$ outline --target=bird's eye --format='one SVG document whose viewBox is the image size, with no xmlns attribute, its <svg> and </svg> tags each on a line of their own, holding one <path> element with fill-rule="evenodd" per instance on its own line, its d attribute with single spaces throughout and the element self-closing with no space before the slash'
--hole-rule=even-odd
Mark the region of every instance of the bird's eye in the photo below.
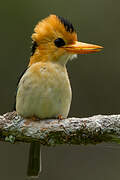
<svg viewBox="0 0 120 180">
<path fill-rule="evenodd" d="M 65 45 L 65 41 L 61 38 L 59 38 L 54 41 L 54 42 L 56 46 L 56 47 L 60 47 Z"/>
</svg>

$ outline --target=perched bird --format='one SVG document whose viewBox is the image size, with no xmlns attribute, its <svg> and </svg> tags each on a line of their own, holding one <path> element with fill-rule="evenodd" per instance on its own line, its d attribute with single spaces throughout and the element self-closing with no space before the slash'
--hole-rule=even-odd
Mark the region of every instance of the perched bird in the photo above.
<svg viewBox="0 0 120 180">
<path fill-rule="evenodd" d="M 100 51 L 102 48 L 101 46 L 84 43 L 77 41 L 77 35 L 74 29 L 72 24 L 62 17 L 54 15 L 51 15 L 39 22 L 36 26 L 32 35 L 33 46 L 32 49 L 32 53 L 29 64 L 26 71 L 24 73 L 19 82 L 18 87 L 16 98 L 16 110 L 18 114 L 25 118 L 31 118 L 34 120 L 38 120 L 50 118 L 66 118 L 68 115 L 71 103 L 72 93 L 67 71 L 66 68 L 66 64 L 69 59 L 76 57 L 76 54 L 86 54 Z M 35 163 L 39 165 L 35 157 L 38 152 L 39 154 L 39 146 L 37 143 L 35 146 L 32 144 L 30 152 L 35 155 L 32 160 L 30 160 L 32 169 Z M 36 176 L 39 170 L 38 167 L 37 172 L 33 172 L 32 176 Z"/>
</svg>

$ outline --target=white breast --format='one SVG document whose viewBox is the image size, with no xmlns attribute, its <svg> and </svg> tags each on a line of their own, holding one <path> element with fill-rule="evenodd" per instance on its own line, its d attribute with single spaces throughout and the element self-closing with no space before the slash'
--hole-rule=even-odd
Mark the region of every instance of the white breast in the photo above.
<svg viewBox="0 0 120 180">
<path fill-rule="evenodd" d="M 30 117 L 35 116 L 41 118 L 50 118 L 57 117 L 60 115 L 64 117 L 67 117 L 69 112 L 71 101 L 71 95 L 72 97 L 71 89 L 67 73 L 65 66 L 59 65 L 61 64 L 51 63 L 44 63 L 44 64 L 39 62 L 31 66 L 25 73 L 21 79 L 19 84 L 18 89 L 16 100 L 16 109 L 18 113 L 19 114 L 24 117 Z"/>
</svg>

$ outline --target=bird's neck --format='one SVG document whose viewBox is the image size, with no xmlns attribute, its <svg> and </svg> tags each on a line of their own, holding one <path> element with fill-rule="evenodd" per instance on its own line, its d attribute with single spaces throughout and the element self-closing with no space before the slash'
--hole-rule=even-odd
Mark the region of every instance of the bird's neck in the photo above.
<svg viewBox="0 0 120 180">
<path fill-rule="evenodd" d="M 34 55 L 30 57 L 30 61 L 28 66 L 30 67 L 32 64 L 39 62 L 52 62 L 60 64 L 64 66 L 64 64 L 65 66 L 68 60 L 71 56 L 70 54 L 64 54 L 60 56 L 57 58 L 54 54 L 52 55 L 44 54 L 44 55 L 37 53 L 34 54 Z"/>
<path fill-rule="evenodd" d="M 44 57 L 46 56 L 42 56 L 42 55 L 38 53 L 34 53 L 34 55 L 30 57 L 29 66 L 28 64 L 29 67 L 35 63 L 40 62 L 46 62 L 47 60 L 45 59 L 48 59 Z"/>
</svg>

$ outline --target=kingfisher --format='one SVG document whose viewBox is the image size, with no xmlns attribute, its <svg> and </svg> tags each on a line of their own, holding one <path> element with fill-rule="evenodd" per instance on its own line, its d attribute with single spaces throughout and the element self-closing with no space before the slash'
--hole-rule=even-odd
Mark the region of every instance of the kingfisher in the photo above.
<svg viewBox="0 0 120 180">
<path fill-rule="evenodd" d="M 85 54 L 97 52 L 101 51 L 103 47 L 101 46 L 80 42 L 78 43 L 77 34 L 72 24 L 67 20 L 60 16 L 52 14 L 38 23 L 35 27 L 32 36 L 32 52 L 28 66 L 19 81 L 17 90 L 16 99 L 16 108 L 17 114 L 25 118 L 29 118 L 39 121 L 44 119 L 53 118 L 57 118 L 60 120 L 67 117 L 69 112 L 72 98 L 72 92 L 68 75 L 66 67 L 68 60 L 77 57 L 77 54 Z M 40 166 L 35 169 L 37 163 L 38 167 L 40 165 L 39 160 L 35 157 L 39 157 L 40 147 L 40 143 L 31 143 L 30 158 L 29 163 L 30 161 L 31 172 L 29 172 L 30 176 L 37 176 L 39 172 Z"/>
</svg>

